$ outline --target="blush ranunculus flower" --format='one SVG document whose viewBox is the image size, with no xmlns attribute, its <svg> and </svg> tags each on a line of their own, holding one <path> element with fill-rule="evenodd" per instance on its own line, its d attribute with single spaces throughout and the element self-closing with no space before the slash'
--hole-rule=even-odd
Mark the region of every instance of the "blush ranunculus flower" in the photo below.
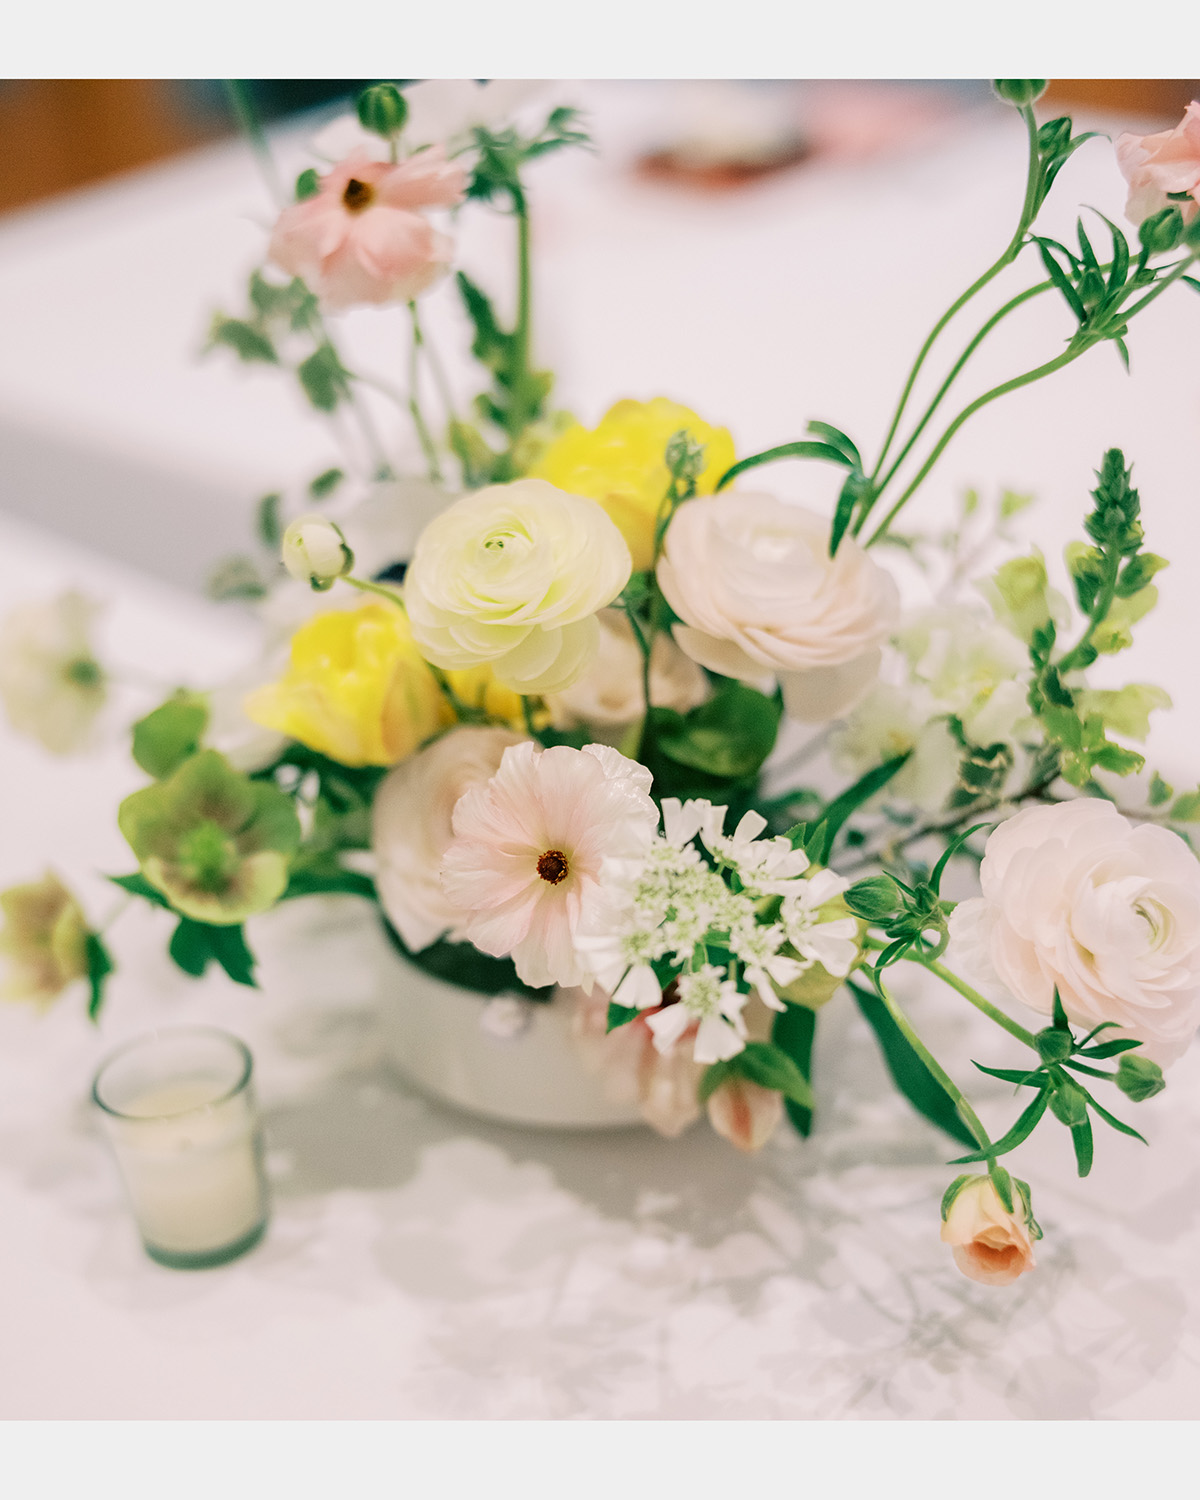
<svg viewBox="0 0 1200 1500">
<path fill-rule="evenodd" d="M 446 161 L 441 148 L 433 147 L 396 164 L 375 161 L 364 151 L 356 152 L 319 179 L 318 193 L 284 208 L 276 223 L 268 249 L 269 260 L 291 275 L 301 277 L 329 311 L 358 305 L 410 301 L 429 289 L 448 271 L 453 247 L 450 238 L 434 228 L 420 210 L 453 206 L 461 201 L 467 180 L 461 164 Z"/>
<path fill-rule="evenodd" d="M 1017 1184 L 1013 1188 L 1014 1214 L 1006 1210 L 989 1176 L 983 1175 L 966 1178 L 945 1214 L 941 1230 L 941 1239 L 951 1246 L 956 1265 L 968 1278 L 986 1285 L 1009 1285 L 1034 1266 L 1032 1221 L 1028 1206 Z"/>
<path fill-rule="evenodd" d="M 382 908 L 410 950 L 421 951 L 454 927 L 463 915 L 445 893 L 439 876 L 442 859 L 453 838 L 452 817 L 455 805 L 467 790 L 488 780 L 495 772 L 507 747 L 521 743 L 522 736 L 501 727 L 461 724 L 391 771 L 379 786 L 373 805 L 372 845 L 377 861 L 376 884 Z"/>
<path fill-rule="evenodd" d="M 527 741 L 505 750 L 498 770 L 486 784 L 470 788 L 455 806 L 452 821 L 454 839 L 442 860 L 441 877 L 447 899 L 465 914 L 458 933 L 484 952 L 497 956 L 512 955 L 518 975 L 526 984 L 577 986 L 586 978 L 573 942 L 578 926 L 602 898 L 601 867 L 605 858 L 637 858 L 648 848 L 658 824 L 658 811 L 650 796 L 651 772 L 609 747 L 595 744 L 579 750 L 564 746 L 540 750 Z"/>
<path fill-rule="evenodd" d="M 1106 1021 L 1143 1043 L 1145 1055 L 1165 1066 L 1187 1047 L 1200 1019 L 1200 864 L 1181 838 L 1160 826 L 1133 826 L 1105 800 L 1083 798 L 1064 803 L 1026 808 L 999 826 L 989 837 L 981 867 L 982 897 L 960 903 L 950 917 L 950 934 L 963 965 L 983 981 L 997 980 L 1034 1011 L 1050 1015 L 1056 986 L 1068 1019 L 1086 1030 Z"/>
<path fill-rule="evenodd" d="M 448 670 L 490 664 L 497 681 L 521 693 L 559 693 L 581 677 L 598 650 L 599 628 L 594 615 L 622 591 L 632 571 L 629 550 L 615 525 L 595 502 L 557 489 L 543 480 L 523 479 L 466 495 L 432 520 L 421 534 L 405 579 L 405 599 L 415 638 L 429 662 Z"/>
<path fill-rule="evenodd" d="M 1186 223 L 1196 216 L 1200 191 L 1200 101 L 1188 103 L 1182 122 L 1171 130 L 1145 135 L 1125 133 L 1118 137 L 1115 148 L 1118 166 L 1129 184 L 1129 193 L 1124 213 L 1131 222 L 1137 224 L 1175 202 Z M 1170 199 L 1173 192 L 1191 195 L 1191 202 Z"/>
<path fill-rule="evenodd" d="M 664 596 L 684 623 L 674 626 L 675 639 L 689 656 L 712 671 L 765 687 L 777 676 L 789 715 L 803 721 L 824 723 L 852 707 L 877 677 L 882 646 L 898 618 L 898 594 L 893 580 L 849 537 L 844 538 L 834 559 L 828 556 L 830 522 L 813 512 L 766 495 L 736 492 L 691 500 L 679 507 L 669 527 L 656 574 Z"/>
</svg>

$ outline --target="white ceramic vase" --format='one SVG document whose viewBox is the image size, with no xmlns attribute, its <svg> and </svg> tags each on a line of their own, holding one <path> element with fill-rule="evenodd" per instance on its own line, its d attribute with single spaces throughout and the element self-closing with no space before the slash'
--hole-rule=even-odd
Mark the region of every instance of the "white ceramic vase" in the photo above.
<svg viewBox="0 0 1200 1500">
<path fill-rule="evenodd" d="M 572 1034 L 575 993 L 560 990 L 549 1003 L 508 1002 L 500 1006 L 475 992 L 448 984 L 399 958 L 395 966 L 395 982 L 382 997 L 381 1020 L 386 1054 L 396 1071 L 427 1094 L 469 1112 L 501 1122 L 530 1127 L 585 1130 L 621 1127 L 642 1123 L 636 1104 L 614 1102 L 605 1094 L 603 1077 L 587 1070 Z"/>
</svg>

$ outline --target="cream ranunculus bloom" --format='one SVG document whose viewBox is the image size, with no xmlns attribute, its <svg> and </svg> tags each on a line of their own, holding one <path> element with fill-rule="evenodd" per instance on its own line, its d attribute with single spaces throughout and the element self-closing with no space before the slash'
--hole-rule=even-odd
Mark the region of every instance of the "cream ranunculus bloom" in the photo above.
<svg viewBox="0 0 1200 1500">
<path fill-rule="evenodd" d="M 789 715 L 803 721 L 822 722 L 841 715 L 859 699 L 878 675 L 880 648 L 896 622 L 899 598 L 893 580 L 849 536 L 842 541 L 835 559 L 828 556 L 830 521 L 810 511 L 763 494 L 735 492 L 691 500 L 679 508 L 669 526 L 656 576 L 668 602 L 684 623 L 673 628 L 678 644 L 697 662 L 715 672 L 763 686 L 778 676 Z"/>
<path fill-rule="evenodd" d="M 559 693 L 581 676 L 598 649 L 599 628 L 594 615 L 620 594 L 631 574 L 630 550 L 614 524 L 595 502 L 560 490 L 542 480 L 526 479 L 489 487 L 462 498 L 429 523 L 421 535 L 405 579 L 405 596 L 414 636 L 428 660 L 447 670 L 488 663 L 499 682 L 521 693 Z"/>
<path fill-rule="evenodd" d="M 1036 1265 L 1033 1252 L 1034 1227 L 1028 1205 L 1018 1184 L 1013 1185 L 1014 1214 L 1005 1209 L 989 1176 L 966 1177 L 945 1213 L 940 1238 L 951 1246 L 956 1265 L 969 1278 L 986 1285 L 1006 1286 Z"/>
<path fill-rule="evenodd" d="M 1200 863 L 1179 836 L 1159 826 L 1133 826 L 1105 800 L 1084 798 L 1060 804 L 1030 807 L 1004 822 L 989 837 L 980 871 L 983 896 L 959 904 L 950 918 L 950 934 L 963 965 L 984 982 L 995 979 L 1033 1010 L 1050 1015 L 1056 986 L 1068 1019 L 1087 1030 L 1108 1021 L 1144 1044 L 1145 1055 L 1164 1066 L 1176 1059 L 1188 1045 L 1200 1019 Z"/>
<path fill-rule="evenodd" d="M 467 790 L 492 778 L 507 747 L 519 743 L 523 737 L 501 727 L 463 725 L 455 728 L 397 767 L 380 784 L 374 800 L 372 842 L 377 862 L 376 884 L 382 907 L 408 947 L 419 952 L 458 924 L 464 913 L 450 901 L 440 882 L 440 863 L 453 838 L 452 817 L 456 803 Z"/>
<path fill-rule="evenodd" d="M 95 719 L 107 700 L 107 677 L 95 657 L 90 640 L 92 625 L 98 606 L 76 591 L 69 591 L 52 600 L 25 604 L 12 611 L 0 625 L 0 695 L 13 728 L 38 740 L 49 752 L 67 754 L 87 746 Z"/>
<path fill-rule="evenodd" d="M 602 740 L 616 742 L 625 728 L 639 720 L 645 712 L 643 685 L 643 657 L 627 618 L 619 610 L 605 609 L 596 616 L 600 629 L 599 652 L 582 677 L 568 689 L 548 697 L 547 706 L 557 727 L 566 729 L 585 724 Z M 650 689 L 653 704 L 683 713 L 705 701 L 711 693 L 708 680 L 699 666 L 681 651 L 668 634 L 656 634 L 651 653 Z"/>
</svg>

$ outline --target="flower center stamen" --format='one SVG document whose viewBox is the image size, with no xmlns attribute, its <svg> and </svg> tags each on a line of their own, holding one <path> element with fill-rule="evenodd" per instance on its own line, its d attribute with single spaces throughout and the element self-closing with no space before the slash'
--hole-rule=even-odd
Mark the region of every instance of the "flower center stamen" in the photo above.
<svg viewBox="0 0 1200 1500">
<path fill-rule="evenodd" d="M 560 850 L 548 850 L 539 857 L 537 864 L 537 874 L 550 885 L 557 885 L 565 879 L 569 871 L 569 863 L 565 855 Z"/>
<path fill-rule="evenodd" d="M 350 213 L 357 213 L 363 211 L 372 203 L 375 197 L 375 190 L 372 185 L 352 177 L 347 183 L 342 198 L 343 204 Z"/>
</svg>

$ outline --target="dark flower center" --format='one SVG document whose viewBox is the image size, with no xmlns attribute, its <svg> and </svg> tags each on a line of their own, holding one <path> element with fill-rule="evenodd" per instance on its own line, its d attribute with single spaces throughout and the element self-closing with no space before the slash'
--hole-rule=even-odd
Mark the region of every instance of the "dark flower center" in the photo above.
<svg viewBox="0 0 1200 1500">
<path fill-rule="evenodd" d="M 371 204 L 375 197 L 375 190 L 373 186 L 358 179 L 352 178 L 347 183 L 343 195 L 343 203 L 349 212 L 356 213 L 363 211 Z"/>
<path fill-rule="evenodd" d="M 565 855 L 560 850 L 548 850 L 539 857 L 537 864 L 537 871 L 540 877 L 552 885 L 557 885 L 566 877 L 569 871 L 569 864 Z"/>
</svg>

